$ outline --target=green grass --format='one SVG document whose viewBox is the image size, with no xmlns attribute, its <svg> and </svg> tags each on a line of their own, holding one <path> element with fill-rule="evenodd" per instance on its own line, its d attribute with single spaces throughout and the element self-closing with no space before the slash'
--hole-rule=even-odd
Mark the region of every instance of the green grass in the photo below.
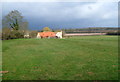
<svg viewBox="0 0 120 82">
<path fill-rule="evenodd" d="M 81 36 L 77 37 L 73 37 L 64 39 L 21 39 L 9 40 L 3 41 L 2 54 L 3 52 L 3 71 L 9 71 L 9 73 L 7 73 L 3 74 L 3 80 L 117 80 L 118 78 L 118 37 L 116 36 Z"/>
</svg>

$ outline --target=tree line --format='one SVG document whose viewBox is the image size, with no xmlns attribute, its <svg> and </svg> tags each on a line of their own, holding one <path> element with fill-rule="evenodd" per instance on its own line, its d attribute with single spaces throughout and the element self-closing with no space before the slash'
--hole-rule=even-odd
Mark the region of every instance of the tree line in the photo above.
<svg viewBox="0 0 120 82">
<path fill-rule="evenodd" d="M 43 28 L 42 30 L 30 31 L 28 28 L 28 23 L 24 18 L 21 13 L 17 10 L 14 10 L 10 12 L 5 16 L 3 17 L 2 22 L 2 32 L 0 36 L 2 40 L 15 39 L 21 38 L 25 38 L 25 35 L 29 35 L 29 38 L 36 38 L 38 32 L 42 32 L 45 31 L 43 32 L 50 31 L 57 32 L 62 30 L 64 34 L 65 33 L 107 33 L 109 35 L 119 35 L 120 33 L 119 31 L 118 33 L 118 28 L 102 27 L 90 28 L 92 27 L 86 28 L 75 28 L 59 29 L 60 30 L 51 29 L 48 27 Z"/>
</svg>

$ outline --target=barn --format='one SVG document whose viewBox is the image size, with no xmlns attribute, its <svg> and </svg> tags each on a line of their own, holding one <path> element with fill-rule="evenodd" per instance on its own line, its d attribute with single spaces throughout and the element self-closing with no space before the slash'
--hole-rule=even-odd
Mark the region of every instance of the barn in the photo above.
<svg viewBox="0 0 120 82">
<path fill-rule="evenodd" d="M 37 37 L 38 38 L 56 38 L 54 37 L 58 38 L 62 38 L 62 31 L 60 32 L 38 32 Z"/>
</svg>

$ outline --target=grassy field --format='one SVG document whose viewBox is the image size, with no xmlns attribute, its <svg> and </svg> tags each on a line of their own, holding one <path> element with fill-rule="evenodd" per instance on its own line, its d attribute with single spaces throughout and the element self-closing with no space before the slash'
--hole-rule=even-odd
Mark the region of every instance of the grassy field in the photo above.
<svg viewBox="0 0 120 82">
<path fill-rule="evenodd" d="M 2 49 L 3 55 L 3 71 L 9 71 L 8 73 L 4 73 L 3 76 L 3 80 L 117 80 L 118 78 L 118 37 L 116 36 L 80 36 L 78 37 L 74 37 L 63 39 L 23 39 L 9 40 L 3 41 L 3 45 Z"/>
</svg>

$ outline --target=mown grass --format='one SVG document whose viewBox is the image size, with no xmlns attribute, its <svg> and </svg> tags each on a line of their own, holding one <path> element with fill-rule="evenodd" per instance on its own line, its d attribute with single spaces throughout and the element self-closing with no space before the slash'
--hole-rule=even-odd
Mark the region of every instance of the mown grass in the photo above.
<svg viewBox="0 0 120 82">
<path fill-rule="evenodd" d="M 64 39 L 21 39 L 9 40 L 3 41 L 3 45 L 2 49 L 3 55 L 3 71 L 10 71 L 7 73 L 3 74 L 3 80 L 117 80 L 118 78 L 118 37 L 116 36 L 81 36 L 77 37 L 73 37 Z"/>
</svg>

